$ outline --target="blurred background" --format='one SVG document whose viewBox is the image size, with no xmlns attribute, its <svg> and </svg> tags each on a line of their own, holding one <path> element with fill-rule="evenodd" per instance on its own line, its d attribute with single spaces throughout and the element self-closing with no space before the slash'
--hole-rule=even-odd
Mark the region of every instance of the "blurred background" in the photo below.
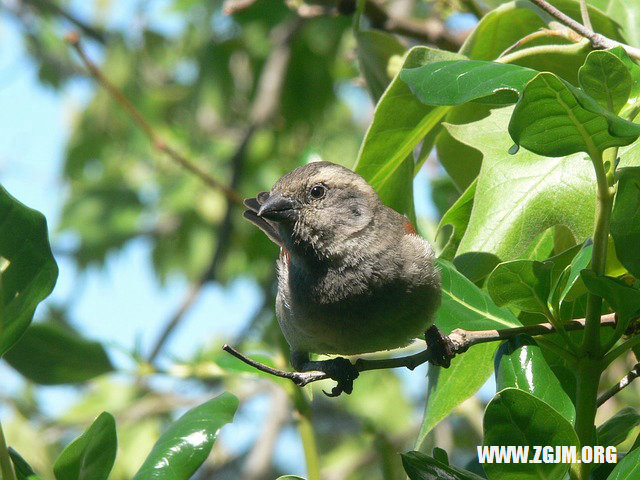
<svg viewBox="0 0 640 480">
<path fill-rule="evenodd" d="M 245 197 L 267 189 L 285 172 L 308 161 L 323 159 L 352 167 L 375 106 L 361 74 L 363 66 L 351 27 L 355 1 L 245 0 L 230 1 L 176 0 L 0 0 L 0 183 L 21 202 L 45 214 L 60 274 L 53 294 L 36 310 L 36 322 L 75 332 L 107 351 L 108 365 L 74 381 L 38 375 L 38 362 L 66 356 L 50 344 L 28 369 L 9 356 L 0 366 L 0 416 L 8 440 L 48 480 L 55 455 L 104 409 L 116 416 L 119 449 L 112 479 L 130 479 L 167 423 L 189 408 L 227 389 L 242 400 L 233 424 L 225 426 L 211 456 L 195 478 L 268 479 L 285 473 L 306 474 L 300 418 L 310 419 L 320 452 L 323 479 L 404 478 L 397 452 L 413 449 L 425 402 L 426 368 L 408 372 L 369 372 L 359 377 L 353 395 L 328 400 L 319 390 L 331 386 L 321 382 L 303 393 L 288 384 L 258 375 L 220 351 L 225 342 L 280 367 L 287 367 L 287 352 L 273 313 L 276 246 L 241 217 L 243 211 L 157 150 L 108 93 L 99 87 L 63 36 L 77 30 L 88 56 L 139 110 L 159 138 Z M 375 3 L 379 11 L 369 26 L 400 34 L 398 51 L 420 43 L 456 50 L 480 16 L 476 2 L 460 0 L 393 0 Z M 458 465 L 472 459 L 481 437 L 482 403 L 493 394 L 491 384 L 430 433 L 429 442 L 447 450 Z M 432 240 L 439 218 L 460 194 L 431 157 L 415 179 L 414 192 L 420 232 Z M 402 57 L 390 55 L 387 83 Z"/>
</svg>

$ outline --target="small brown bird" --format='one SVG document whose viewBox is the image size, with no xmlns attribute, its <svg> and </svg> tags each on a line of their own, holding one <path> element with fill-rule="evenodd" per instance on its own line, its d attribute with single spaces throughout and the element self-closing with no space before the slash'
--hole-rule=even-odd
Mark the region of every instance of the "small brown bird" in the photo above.
<svg viewBox="0 0 640 480">
<path fill-rule="evenodd" d="M 315 162 L 295 169 L 278 180 L 271 190 L 246 200 L 244 216 L 264 231 L 269 238 L 281 247 L 278 268 L 278 292 L 276 302 L 276 313 L 282 331 L 291 348 L 291 364 L 298 371 L 321 370 L 339 382 L 332 395 L 352 391 L 352 383 L 358 373 L 349 361 L 340 357 L 323 361 L 310 361 L 308 353 L 349 355 L 392 349 L 405 346 L 431 326 L 441 298 L 440 273 L 435 265 L 433 248 L 418 235 L 408 219 L 383 204 L 374 189 L 359 175 L 341 166 L 327 162 Z"/>
</svg>

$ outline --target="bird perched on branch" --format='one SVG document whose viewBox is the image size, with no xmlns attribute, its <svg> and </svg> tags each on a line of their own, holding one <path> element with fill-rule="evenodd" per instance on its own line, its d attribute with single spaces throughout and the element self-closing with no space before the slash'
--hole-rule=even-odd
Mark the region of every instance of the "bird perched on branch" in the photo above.
<svg viewBox="0 0 640 480">
<path fill-rule="evenodd" d="M 432 325 L 434 314 L 440 303 L 440 273 L 435 265 L 433 248 L 418 235 L 408 219 L 383 204 L 374 189 L 359 175 L 341 166 L 327 162 L 314 162 L 295 169 L 278 180 L 272 189 L 244 202 L 248 210 L 243 214 L 282 249 L 277 263 L 278 286 L 276 313 L 282 331 L 291 348 L 291 364 L 298 371 L 321 370 L 339 382 L 330 396 L 350 392 L 358 372 L 347 359 L 340 357 L 322 361 L 311 361 L 308 353 L 349 355 L 392 349 L 404 346 L 423 334 Z"/>
</svg>

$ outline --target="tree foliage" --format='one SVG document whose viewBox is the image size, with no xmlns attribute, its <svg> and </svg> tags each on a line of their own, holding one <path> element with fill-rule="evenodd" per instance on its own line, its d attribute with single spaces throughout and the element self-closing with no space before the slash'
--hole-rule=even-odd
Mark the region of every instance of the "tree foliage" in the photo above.
<svg viewBox="0 0 640 480">
<path fill-rule="evenodd" d="M 25 206 L 0 186 L 0 355 L 24 380 L 24 394 L 7 400 L 12 413 L 0 441 L 2 479 L 103 479 L 272 478 L 289 473 L 272 460 L 277 437 L 293 425 L 302 444 L 306 478 L 537 479 L 638 478 L 640 445 L 638 399 L 621 387 L 597 398 L 631 368 L 640 343 L 636 323 L 640 315 L 640 127 L 636 122 L 640 97 L 640 32 L 631 19 L 640 15 L 640 0 L 466 1 L 227 1 L 172 0 L 164 3 L 177 28 L 165 28 L 153 18 L 133 30 L 77 18 L 73 2 L 27 1 L 3 7 L 20 25 L 41 82 L 57 90 L 82 75 L 98 85 L 73 125 L 60 174 L 66 194 L 59 224 L 50 233 L 43 215 Z M 320 158 L 349 166 L 368 180 L 386 204 L 416 221 L 425 237 L 435 230 L 444 295 L 435 323 L 446 335 L 459 328 L 477 331 L 551 324 L 555 333 L 478 344 L 453 359 L 449 369 L 429 366 L 427 381 L 418 373 L 400 377 L 390 370 L 362 372 L 350 397 L 326 400 L 315 385 L 301 390 L 284 380 L 262 373 L 221 351 L 219 341 L 177 360 L 164 354 L 165 343 L 206 283 L 225 285 L 242 276 L 260 286 L 265 301 L 248 334 L 230 340 L 264 364 L 283 369 L 288 352 L 272 314 L 275 250 L 263 234 L 244 221 L 233 195 L 254 196 L 297 165 Z M 80 270 L 103 269 L 109 256 L 143 238 L 155 276 L 162 283 L 175 274 L 191 282 L 187 299 L 150 352 L 124 351 L 134 369 L 112 361 L 114 347 L 85 337 L 82 320 L 67 321 L 67 312 L 53 305 L 32 324 L 36 308 L 53 290 L 59 270 L 49 241 L 71 234 L 76 242 L 68 253 Z M 618 465 L 478 463 L 476 446 L 618 446 Z M 263 430 L 249 447 L 226 454 L 217 432 L 265 391 L 272 407 Z M 65 413 L 49 419 L 33 389 L 72 383 L 85 394 Z M 415 182 L 429 182 L 439 219 L 417 217 Z M 100 59 L 96 72 L 61 36 L 71 23 L 80 33 L 76 51 Z M 473 30 L 457 34 L 454 27 L 465 12 L 475 17 Z M 160 376 L 178 390 L 195 385 L 189 395 L 176 395 L 153 383 Z M 495 394 L 474 397 L 491 376 L 495 381 Z M 601 316 L 616 313 L 616 327 L 601 326 Z M 53 426 L 63 434 L 39 435 Z M 579 36 L 571 19 L 588 30 Z M 100 13 L 103 1 L 90 6 Z"/>
</svg>

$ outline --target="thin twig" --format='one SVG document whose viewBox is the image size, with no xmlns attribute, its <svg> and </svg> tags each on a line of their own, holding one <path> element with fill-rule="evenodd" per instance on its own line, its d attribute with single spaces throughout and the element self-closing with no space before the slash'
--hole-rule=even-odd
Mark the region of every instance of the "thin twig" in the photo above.
<svg viewBox="0 0 640 480">
<path fill-rule="evenodd" d="M 586 0 L 580 0 L 580 9 L 582 21 L 583 25 L 590 30 L 594 31 L 593 30 L 588 10 L 588 8 Z"/>
<path fill-rule="evenodd" d="M 455 329 L 447 336 L 453 345 L 454 355 L 464 352 L 474 345 L 508 339 L 520 334 L 527 334 L 533 336 L 557 333 L 555 328 L 550 322 L 540 324 L 497 330 L 491 330 L 473 331 L 461 329 Z M 415 354 L 402 357 L 383 359 L 357 359 L 354 364 L 355 369 L 359 372 L 382 369 L 405 367 L 411 370 L 424 363 L 434 361 L 434 351 L 428 348 Z M 290 372 L 273 368 L 256 361 L 226 344 L 221 348 L 237 358 L 260 371 L 282 378 L 290 379 L 297 385 L 302 387 L 312 382 L 329 378 L 326 373 L 317 371 L 305 372 Z M 564 326 L 566 331 L 584 330 L 585 324 L 585 319 L 578 319 L 567 322 Z M 601 317 L 601 326 L 615 327 L 616 323 L 615 314 L 608 314 Z"/>
<path fill-rule="evenodd" d="M 640 59 L 640 49 L 629 45 L 618 42 L 593 31 L 591 28 L 583 25 L 562 12 L 550 4 L 545 0 L 530 0 L 530 1 L 562 23 L 589 40 L 594 49 L 608 49 L 620 46 L 632 57 L 636 59 Z"/>
<path fill-rule="evenodd" d="M 599 407 L 612 397 L 630 384 L 634 380 L 640 376 L 640 363 L 637 363 L 626 376 L 622 378 L 617 384 L 613 386 L 598 397 L 597 402 L 597 406 Z"/>
<path fill-rule="evenodd" d="M 141 113 L 131 102 L 102 72 L 87 56 L 81 43 L 79 33 L 71 32 L 64 37 L 72 45 L 91 74 L 99 83 L 128 114 L 132 120 L 146 135 L 156 149 L 164 153 L 176 163 L 198 177 L 208 186 L 223 193 L 228 200 L 240 206 L 242 205 L 242 197 L 234 190 L 216 178 L 212 176 L 201 167 L 184 156 L 168 145 L 166 141 L 158 135 L 150 124 Z"/>
<path fill-rule="evenodd" d="M 23 3 L 29 4 L 33 7 L 41 11 L 48 11 L 64 18 L 71 23 L 77 28 L 81 30 L 85 35 L 103 44 L 106 42 L 106 32 L 88 24 L 81 20 L 76 16 L 53 1 L 47 0 L 23 0 Z"/>
</svg>

